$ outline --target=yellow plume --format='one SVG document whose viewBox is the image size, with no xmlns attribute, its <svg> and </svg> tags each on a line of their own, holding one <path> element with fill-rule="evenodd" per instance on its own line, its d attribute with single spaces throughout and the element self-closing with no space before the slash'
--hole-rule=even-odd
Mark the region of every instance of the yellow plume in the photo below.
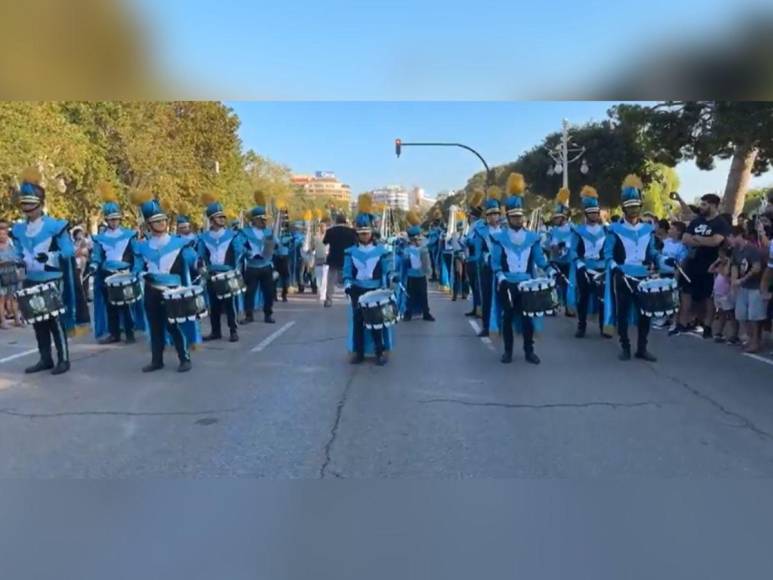
<svg viewBox="0 0 773 580">
<path fill-rule="evenodd" d="M 466 214 L 463 210 L 457 210 L 456 215 L 455 217 L 457 222 L 460 221 L 464 221 Z"/>
<path fill-rule="evenodd" d="M 324 213 L 322 209 L 320 208 L 315 208 L 314 212 L 314 216 L 317 221 L 322 221 Z"/>
<path fill-rule="evenodd" d="M 304 211 L 303 215 L 303 219 L 306 223 L 307 222 L 311 221 L 313 217 L 313 213 L 312 210 L 308 209 Z"/>
<path fill-rule="evenodd" d="M 582 188 L 580 193 L 581 197 L 592 198 L 598 198 L 598 194 L 596 189 L 591 186 L 587 185 Z"/>
<path fill-rule="evenodd" d="M 485 198 L 485 193 L 480 189 L 475 189 L 468 197 L 468 207 L 473 208 L 480 207 Z"/>
<path fill-rule="evenodd" d="M 136 205 L 140 205 L 152 199 L 152 191 L 148 188 L 144 187 L 142 188 L 135 188 L 131 190 L 129 194 L 129 198 L 132 204 Z"/>
<path fill-rule="evenodd" d="M 416 210 L 409 210 L 406 215 L 406 221 L 412 226 L 420 225 L 422 220 Z"/>
<path fill-rule="evenodd" d="M 643 185 L 642 181 L 639 176 L 634 174 L 630 174 L 623 180 L 622 188 L 633 187 L 639 190 L 643 189 Z"/>
<path fill-rule="evenodd" d="M 569 206 L 570 196 L 570 189 L 562 187 L 558 192 L 556 196 L 556 202 L 560 204 L 565 206 Z"/>
<path fill-rule="evenodd" d="M 174 211 L 174 208 L 172 203 L 167 200 L 159 200 L 158 202 L 160 207 L 164 213 L 169 213 Z"/>
<path fill-rule="evenodd" d="M 111 182 L 106 181 L 102 181 L 96 185 L 96 191 L 104 203 L 105 202 L 117 202 L 117 196 L 115 190 Z"/>
<path fill-rule="evenodd" d="M 519 173 L 513 172 L 508 176 L 507 185 L 507 191 L 509 195 L 521 195 L 524 191 L 526 187 L 525 181 L 523 175 Z"/>
<path fill-rule="evenodd" d="M 22 171 L 20 178 L 22 183 L 29 183 L 41 186 L 42 181 L 42 175 L 38 168 L 33 166 L 31 166 Z"/>
<path fill-rule="evenodd" d="M 266 204 L 266 197 L 264 193 L 260 190 L 256 190 L 253 195 L 253 198 L 256 204 L 260 206 L 265 206 Z"/>
<path fill-rule="evenodd" d="M 282 198 L 278 198 L 275 202 L 275 207 L 279 210 L 286 210 L 287 208 L 287 204 L 286 200 Z"/>
<path fill-rule="evenodd" d="M 358 213 L 372 213 L 373 206 L 373 202 L 372 197 L 368 194 L 364 193 L 359 195 L 358 200 Z"/>
<path fill-rule="evenodd" d="M 203 192 L 200 197 L 200 202 L 202 206 L 207 206 L 217 201 L 215 195 L 210 192 Z"/>
<path fill-rule="evenodd" d="M 487 197 L 490 199 L 494 199 L 498 201 L 501 199 L 502 191 L 498 186 L 492 184 L 487 190 Z"/>
</svg>

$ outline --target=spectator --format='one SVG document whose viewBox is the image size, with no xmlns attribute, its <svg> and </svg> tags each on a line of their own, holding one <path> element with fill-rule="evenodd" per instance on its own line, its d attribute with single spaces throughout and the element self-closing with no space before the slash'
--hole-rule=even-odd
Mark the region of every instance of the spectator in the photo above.
<svg viewBox="0 0 773 580">
<path fill-rule="evenodd" d="M 745 213 L 740 213 L 736 219 L 736 224 L 740 226 L 745 228 L 749 220 L 749 216 Z"/>
<path fill-rule="evenodd" d="M 336 219 L 336 224 L 326 231 L 323 238 L 323 244 L 328 245 L 328 252 L 326 262 L 328 269 L 328 274 L 326 284 L 326 292 L 324 306 L 328 307 L 332 306 L 332 299 L 336 284 L 341 284 L 343 280 L 344 251 L 357 243 L 357 236 L 355 230 L 348 225 L 344 214 L 337 214 Z"/>
<path fill-rule="evenodd" d="M 685 230 L 685 224 L 679 221 L 675 221 L 669 224 L 667 220 L 660 220 L 658 223 L 658 230 L 666 229 L 667 233 L 667 237 L 662 241 L 659 250 L 664 257 L 673 258 L 680 269 L 684 267 L 687 256 L 687 249 L 682 240 Z M 654 328 L 662 328 L 666 326 L 670 326 L 673 321 L 669 318 L 663 317 L 653 321 Z M 665 277 L 674 277 L 678 271 L 674 268 L 664 265 L 661 270 L 661 275 Z M 680 278 L 680 285 L 683 281 Z"/>
<path fill-rule="evenodd" d="M 6 328 L 6 319 L 10 314 L 13 318 L 15 327 L 22 326 L 14 293 L 21 287 L 19 270 L 16 264 L 17 257 L 13 242 L 10 238 L 9 225 L 6 221 L 0 221 L 0 328 Z"/>
<path fill-rule="evenodd" d="M 662 219 L 657 221 L 655 232 L 655 240 L 656 248 L 659 252 L 663 249 L 665 241 L 669 236 L 669 232 L 671 228 L 671 223 L 666 219 Z M 680 236 L 680 242 L 681 240 L 681 234 Z"/>
<path fill-rule="evenodd" d="M 735 316 L 737 321 L 744 324 L 748 341 L 744 350 L 749 353 L 759 352 L 761 347 L 761 337 L 762 323 L 767 319 L 767 303 L 761 291 L 762 275 L 766 260 L 766 253 L 756 246 L 757 236 L 755 231 L 747 229 L 734 255 L 732 270 L 732 286 L 736 293 Z"/>
<path fill-rule="evenodd" d="M 732 245 L 728 241 L 719 248 L 718 257 L 709 269 L 710 273 L 714 274 L 713 299 L 716 311 L 714 327 L 714 340 L 718 343 L 727 342 L 734 345 L 739 343 L 738 334 L 738 326 L 734 317 L 735 301 L 731 287 L 731 263 Z M 733 226 L 741 230 L 740 226 Z"/>
<path fill-rule="evenodd" d="M 730 232 L 731 225 L 718 214 L 720 199 L 715 193 L 702 196 L 699 209 L 700 215 L 691 221 L 683 238 L 683 242 L 689 251 L 686 263 L 686 278 L 681 297 L 678 324 L 668 333 L 672 335 L 686 332 L 694 314 L 703 325 L 703 337 L 707 339 L 712 338 L 711 322 L 714 314 L 714 308 L 711 298 L 715 279 L 708 269 L 718 257 L 718 249 Z"/>
<path fill-rule="evenodd" d="M 317 226 L 317 231 L 314 235 L 312 250 L 314 253 L 314 274 L 317 286 L 319 284 L 319 300 L 326 300 L 327 296 L 326 287 L 327 289 L 327 276 L 328 266 L 326 265 L 327 253 L 327 247 L 323 242 L 327 227 L 327 223 L 321 222 Z"/>
</svg>

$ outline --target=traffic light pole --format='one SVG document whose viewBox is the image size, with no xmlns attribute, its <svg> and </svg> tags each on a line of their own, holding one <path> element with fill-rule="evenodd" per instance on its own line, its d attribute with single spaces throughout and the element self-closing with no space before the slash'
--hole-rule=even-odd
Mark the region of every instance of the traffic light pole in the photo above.
<svg viewBox="0 0 773 580">
<path fill-rule="evenodd" d="M 457 147 L 465 149 L 471 152 L 481 161 L 485 168 L 486 172 L 486 185 L 489 186 L 494 184 L 494 176 L 493 172 L 489 167 L 484 158 L 474 149 L 466 145 L 459 143 L 447 143 L 417 142 L 403 142 L 399 139 L 395 139 L 395 148 L 396 156 L 400 157 L 402 147 L 411 146 L 451 147 Z"/>
</svg>

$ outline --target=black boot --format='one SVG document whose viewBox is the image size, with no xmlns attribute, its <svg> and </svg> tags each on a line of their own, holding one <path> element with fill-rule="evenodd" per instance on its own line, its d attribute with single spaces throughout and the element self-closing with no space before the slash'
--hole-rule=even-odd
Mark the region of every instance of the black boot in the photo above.
<svg viewBox="0 0 773 580">
<path fill-rule="evenodd" d="M 490 335 L 490 333 L 488 329 L 483 329 L 476 335 L 479 337 L 489 337 Z"/>
<path fill-rule="evenodd" d="M 237 330 L 236 331 L 235 329 L 230 331 L 229 343 L 230 342 L 238 342 L 239 338 Z"/>
<path fill-rule="evenodd" d="M 378 366 L 383 366 L 387 363 L 387 359 L 383 353 L 378 353 L 376 356 L 375 364 Z"/>
<path fill-rule="evenodd" d="M 364 360 L 364 356 L 358 353 L 354 353 L 350 359 L 350 364 L 361 364 Z"/>
<path fill-rule="evenodd" d="M 525 351 L 525 360 L 530 363 L 533 364 L 537 365 L 541 362 L 539 357 L 535 354 L 533 350 L 529 350 Z"/>
<path fill-rule="evenodd" d="M 136 339 L 134 333 L 127 333 L 126 336 L 126 341 L 125 339 L 126 344 L 132 344 L 136 343 Z"/>
<path fill-rule="evenodd" d="M 274 324 L 276 322 L 271 314 L 267 314 L 266 316 L 265 314 L 264 321 L 265 323 Z"/>
<path fill-rule="evenodd" d="M 429 313 L 423 315 L 423 320 L 426 321 L 435 321 L 435 318 Z"/>
<path fill-rule="evenodd" d="M 248 324 L 254 322 L 254 316 L 252 312 L 251 312 L 247 314 L 246 313 L 245 319 L 240 323 L 243 324 Z"/>
<path fill-rule="evenodd" d="M 36 363 L 36 364 L 26 368 L 24 373 L 30 374 L 52 369 L 55 365 L 51 359 L 43 359 L 43 358 Z"/>
<path fill-rule="evenodd" d="M 477 316 L 477 313 L 475 309 L 473 309 L 473 310 L 464 314 L 467 317 L 473 317 Z"/>
<path fill-rule="evenodd" d="M 192 367 L 192 364 L 190 360 L 185 360 L 181 361 L 178 367 L 177 372 L 181 372 L 179 373 L 190 371 Z"/>
<path fill-rule="evenodd" d="M 153 372 L 162 369 L 164 366 L 163 362 L 151 362 L 151 363 L 143 367 L 142 370 L 143 373 Z"/>
<path fill-rule="evenodd" d="M 115 335 L 108 335 L 108 336 L 99 340 L 98 344 L 103 345 L 107 345 L 121 342 L 120 337 L 121 336 Z"/>
<path fill-rule="evenodd" d="M 222 335 L 220 334 L 211 333 L 210 335 L 204 336 L 202 340 L 205 342 L 208 342 L 214 340 L 218 340 L 222 338 Z"/>
<path fill-rule="evenodd" d="M 648 362 L 657 362 L 657 357 L 650 353 L 645 349 L 643 350 L 639 350 L 635 353 L 635 357 L 638 359 L 644 360 Z"/>
<path fill-rule="evenodd" d="M 631 358 L 631 353 L 630 346 L 623 346 L 620 353 L 618 358 L 622 361 L 629 361 Z"/>
<path fill-rule="evenodd" d="M 577 330 L 575 334 L 575 338 L 581 338 L 585 337 L 586 333 L 586 327 L 583 325 L 578 325 L 578 326 Z"/>
<path fill-rule="evenodd" d="M 505 352 L 501 357 L 500 361 L 504 364 L 508 364 L 512 363 L 512 353 L 510 352 Z"/>
<path fill-rule="evenodd" d="M 70 361 L 59 361 L 55 367 L 52 371 L 51 375 L 59 375 L 64 373 L 70 370 Z"/>
</svg>

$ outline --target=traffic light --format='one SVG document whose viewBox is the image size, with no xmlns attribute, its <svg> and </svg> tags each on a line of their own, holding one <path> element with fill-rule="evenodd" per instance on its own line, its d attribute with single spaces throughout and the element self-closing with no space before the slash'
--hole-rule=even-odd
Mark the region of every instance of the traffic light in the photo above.
<svg viewBox="0 0 773 580">
<path fill-rule="evenodd" d="M 396 139 L 395 142 L 395 152 L 397 157 L 399 158 L 401 154 L 401 148 L 402 144 L 400 139 Z"/>
</svg>

